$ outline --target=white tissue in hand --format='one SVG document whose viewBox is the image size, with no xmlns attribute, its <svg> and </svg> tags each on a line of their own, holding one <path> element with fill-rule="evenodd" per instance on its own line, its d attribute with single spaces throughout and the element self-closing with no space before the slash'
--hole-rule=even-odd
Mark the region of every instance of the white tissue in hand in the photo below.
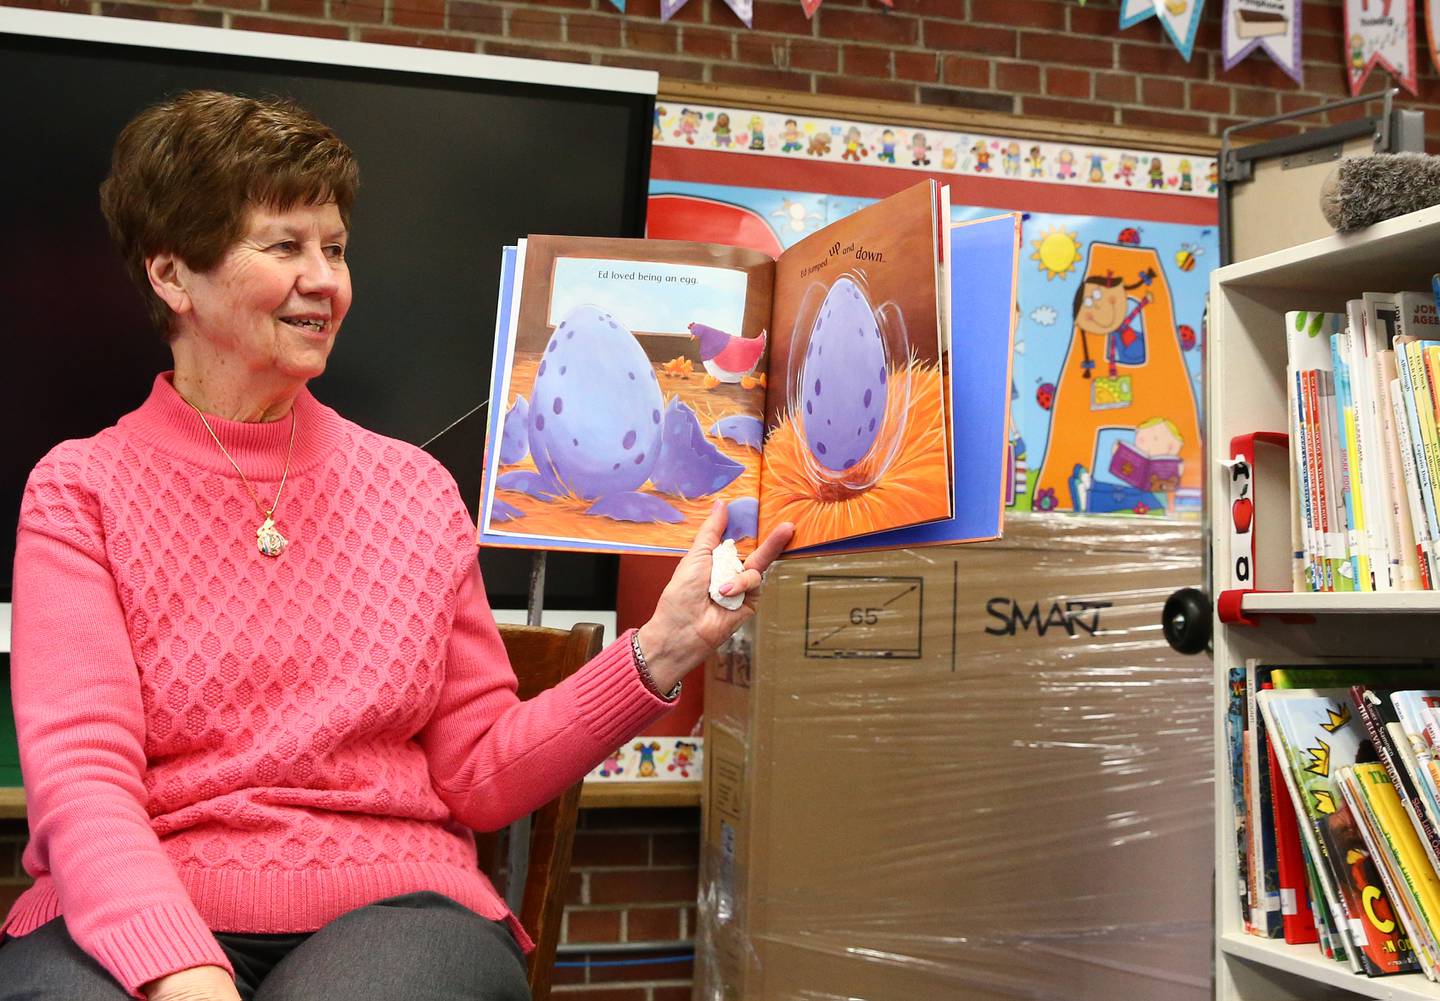
<svg viewBox="0 0 1440 1001">
<path fill-rule="evenodd" d="M 721 595 L 719 587 L 744 571 L 734 540 L 726 540 L 712 551 L 712 563 L 709 593 L 712 600 L 726 609 L 735 610 L 741 607 L 744 597 L 744 593 L 736 593 L 729 595 Z"/>
</svg>

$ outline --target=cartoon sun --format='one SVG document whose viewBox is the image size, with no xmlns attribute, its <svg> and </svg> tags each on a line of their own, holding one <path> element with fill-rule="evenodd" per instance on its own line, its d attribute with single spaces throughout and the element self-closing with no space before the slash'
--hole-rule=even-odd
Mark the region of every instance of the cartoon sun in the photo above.
<svg viewBox="0 0 1440 1001">
<path fill-rule="evenodd" d="M 1081 257 L 1081 249 L 1078 244 L 1078 235 L 1074 232 L 1067 232 L 1058 227 L 1054 227 L 1041 235 L 1039 239 L 1032 241 L 1035 251 L 1030 258 L 1037 261 L 1039 269 L 1046 273 L 1047 281 L 1067 275 L 1074 270 Z"/>
</svg>

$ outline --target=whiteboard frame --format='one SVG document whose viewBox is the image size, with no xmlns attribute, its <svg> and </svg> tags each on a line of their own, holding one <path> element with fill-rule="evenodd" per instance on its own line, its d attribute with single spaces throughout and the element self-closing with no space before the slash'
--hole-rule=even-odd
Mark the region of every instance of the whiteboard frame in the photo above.
<svg viewBox="0 0 1440 1001">
<path fill-rule="evenodd" d="M 390 45 L 106 17 L 0 7 L 0 33 L 297 62 L 439 75 L 655 96 L 660 79 L 657 72 Z"/>
</svg>

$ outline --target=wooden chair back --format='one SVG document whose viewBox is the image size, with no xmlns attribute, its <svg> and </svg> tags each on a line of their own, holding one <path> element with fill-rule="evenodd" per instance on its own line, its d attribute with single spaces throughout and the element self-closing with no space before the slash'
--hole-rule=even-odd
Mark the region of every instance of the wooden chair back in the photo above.
<svg viewBox="0 0 1440 1001">
<path fill-rule="evenodd" d="M 531 815 L 529 858 L 522 903 L 517 916 L 537 945 L 529 957 L 529 979 L 533 1001 L 548 1000 L 563 913 L 581 789 L 579 782 Z M 601 651 L 603 643 L 603 626 L 580 622 L 567 631 L 554 628 L 501 624 L 498 629 L 517 678 L 519 697 L 525 701 L 558 684 Z M 498 834 L 478 835 L 481 865 L 491 863 L 497 855 Z"/>
</svg>

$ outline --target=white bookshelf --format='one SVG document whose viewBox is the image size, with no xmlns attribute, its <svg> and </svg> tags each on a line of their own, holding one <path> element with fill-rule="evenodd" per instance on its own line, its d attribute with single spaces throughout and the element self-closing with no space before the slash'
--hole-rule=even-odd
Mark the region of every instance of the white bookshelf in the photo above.
<svg viewBox="0 0 1440 1001">
<path fill-rule="evenodd" d="M 1258 593 L 1244 596 L 1241 608 L 1248 613 L 1289 614 L 1440 614 L 1440 592 L 1425 592 L 1377 593 Z"/>
<path fill-rule="evenodd" d="M 1440 593 L 1316 594 L 1258 593 L 1245 596 L 1242 607 L 1258 625 L 1227 625 L 1215 620 L 1214 653 L 1216 857 L 1215 956 L 1217 1001 L 1308 1001 L 1370 998 L 1391 1001 L 1440 1001 L 1440 987 L 1417 975 L 1370 979 L 1324 957 L 1315 945 L 1293 946 L 1244 934 L 1240 911 L 1228 758 L 1224 735 L 1227 669 L 1253 657 L 1321 656 L 1402 657 L 1434 656 L 1440 639 Z M 1220 269 L 1212 275 L 1207 414 L 1207 429 L 1212 458 L 1208 485 L 1212 506 L 1212 594 L 1227 587 L 1232 557 L 1227 522 L 1228 470 L 1220 464 L 1233 436 L 1255 431 L 1287 431 L 1284 313 L 1294 309 L 1343 311 L 1346 301 L 1366 291 L 1428 290 L 1432 274 L 1440 270 L 1440 206 L 1381 223 L 1350 237 L 1334 236 Z M 1256 532 L 1289 533 L 1290 511 L 1272 506 L 1256 510 Z"/>
</svg>

